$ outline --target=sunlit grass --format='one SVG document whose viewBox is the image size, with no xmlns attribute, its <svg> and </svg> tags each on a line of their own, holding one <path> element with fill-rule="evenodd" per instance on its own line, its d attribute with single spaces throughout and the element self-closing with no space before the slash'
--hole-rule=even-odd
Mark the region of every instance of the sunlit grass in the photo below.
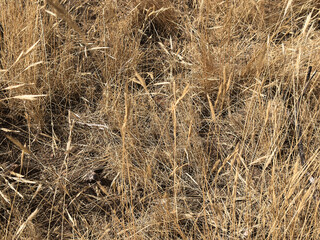
<svg viewBox="0 0 320 240">
<path fill-rule="evenodd" d="M 223 1 L 177 1 L 136 0 L 132 1 L 65 1 L 50 0 L 44 1 L 0 1 L 0 52 L 0 238 L 5 239 L 225 239 L 317 239 L 320 234 L 319 217 L 319 92 L 318 75 L 315 71 L 319 69 L 319 4 L 315 1 Z"/>
</svg>

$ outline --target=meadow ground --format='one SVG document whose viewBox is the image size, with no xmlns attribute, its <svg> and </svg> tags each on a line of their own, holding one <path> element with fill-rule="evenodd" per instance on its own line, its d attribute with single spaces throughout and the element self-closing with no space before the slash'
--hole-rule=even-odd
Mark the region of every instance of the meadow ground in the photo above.
<svg viewBox="0 0 320 240">
<path fill-rule="evenodd" d="M 194 0 L 80 0 L 14 1 L 0 0 L 0 154 L 0 239 L 320 239 L 319 191 L 320 141 L 319 100 L 320 94 L 319 75 L 315 71 L 320 69 L 320 0 L 262 0 L 258 1 Z"/>
</svg>

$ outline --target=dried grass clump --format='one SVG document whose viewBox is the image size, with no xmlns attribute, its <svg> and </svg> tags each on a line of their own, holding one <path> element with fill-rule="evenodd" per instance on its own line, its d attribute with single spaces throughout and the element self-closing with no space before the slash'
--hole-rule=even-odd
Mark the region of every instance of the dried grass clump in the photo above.
<svg viewBox="0 0 320 240">
<path fill-rule="evenodd" d="M 160 1 L 151 0 L 143 1 L 138 2 L 137 9 L 137 17 L 136 22 L 134 22 L 136 28 L 138 26 L 142 32 L 146 35 L 147 38 L 152 38 L 158 41 L 162 38 L 171 36 L 176 34 L 178 29 L 178 24 L 179 12 L 175 10 L 174 5 L 170 1 L 166 1 L 162 0 Z"/>
<path fill-rule="evenodd" d="M 130 239 L 317 239 L 319 235 L 319 113 L 319 74 L 314 70 L 319 70 L 319 1 L 179 1 L 124 1 L 48 0 L 44 1 L 0 1 L 0 229 L 0 237 L 4 239 Z"/>
</svg>

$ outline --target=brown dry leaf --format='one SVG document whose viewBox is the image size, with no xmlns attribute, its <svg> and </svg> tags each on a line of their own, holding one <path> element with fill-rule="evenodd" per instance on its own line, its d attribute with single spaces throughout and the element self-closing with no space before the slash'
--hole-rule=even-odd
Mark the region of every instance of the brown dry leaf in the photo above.
<svg viewBox="0 0 320 240">
<path fill-rule="evenodd" d="M 12 86 L 7 87 L 2 90 L 9 90 L 19 88 L 24 86 L 27 84 L 22 83 L 24 84 L 20 84 Z"/>
<path fill-rule="evenodd" d="M 183 91 L 183 93 L 182 94 L 176 102 L 175 105 L 179 105 L 178 104 L 185 96 L 188 92 L 189 90 L 189 84 L 188 84 Z"/>
<path fill-rule="evenodd" d="M 216 118 L 215 114 L 214 109 L 214 108 L 209 95 L 207 93 L 207 98 L 208 100 L 211 113 L 211 117 L 214 122 Z"/>
<path fill-rule="evenodd" d="M 18 133 L 21 132 L 17 130 L 13 130 L 5 128 L 0 128 L 0 130 L 1 130 L 5 132 L 13 132 Z"/>
<path fill-rule="evenodd" d="M 148 91 L 145 81 L 138 72 L 135 71 L 135 75 L 136 77 L 139 81 L 139 82 L 143 87 L 148 94 Z"/>
<path fill-rule="evenodd" d="M 28 100 L 31 101 L 37 100 L 38 97 L 45 97 L 48 95 L 44 94 L 40 94 L 42 95 L 21 95 L 12 97 L 12 99 Z"/>
<path fill-rule="evenodd" d="M 83 32 L 78 26 L 71 18 L 68 13 L 58 1 L 47 0 L 48 4 L 52 6 L 56 11 L 57 15 L 67 22 L 68 24 L 69 25 L 84 38 L 85 34 Z"/>
<path fill-rule="evenodd" d="M 8 135 L 5 135 L 8 139 L 23 151 L 28 154 L 30 155 L 32 154 L 30 150 L 25 146 L 22 145 L 19 140 L 16 139 Z"/>
<path fill-rule="evenodd" d="M 26 227 L 29 222 L 32 221 L 32 220 L 37 214 L 39 210 L 38 208 L 33 212 L 32 212 L 25 222 L 20 226 L 15 235 L 16 237 L 20 236 L 20 235 Z"/>
</svg>

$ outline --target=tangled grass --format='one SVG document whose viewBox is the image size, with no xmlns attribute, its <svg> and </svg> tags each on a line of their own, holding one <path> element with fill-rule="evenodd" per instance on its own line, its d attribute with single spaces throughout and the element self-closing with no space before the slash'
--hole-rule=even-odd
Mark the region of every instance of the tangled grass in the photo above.
<svg viewBox="0 0 320 240">
<path fill-rule="evenodd" d="M 320 0 L 279 1 L 171 0 L 118 0 L 89 0 L 4 1 L 0 3 L 0 239 L 316 239 L 320 236 L 319 205 L 319 147 L 320 143 L 319 100 L 320 90 L 316 71 L 319 67 L 320 26 L 319 15 Z"/>
</svg>

